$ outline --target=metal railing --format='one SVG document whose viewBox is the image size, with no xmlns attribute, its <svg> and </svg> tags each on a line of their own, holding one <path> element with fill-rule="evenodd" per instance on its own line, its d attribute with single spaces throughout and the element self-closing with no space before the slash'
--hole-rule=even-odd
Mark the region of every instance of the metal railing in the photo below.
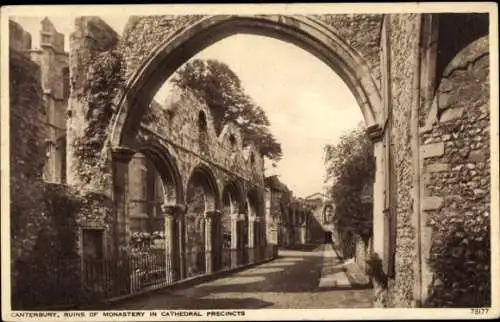
<svg viewBox="0 0 500 322">
<path fill-rule="evenodd" d="M 12 294 L 11 293 L 12 308 L 16 310 L 21 309 L 27 309 L 46 308 L 69 305 L 79 302 L 81 298 L 86 297 L 80 291 L 81 284 L 79 279 L 80 275 L 81 262 L 80 258 L 52 258 L 52 260 L 43 262 L 38 262 L 35 260 L 21 260 L 13 261 L 11 276 Z"/>
<path fill-rule="evenodd" d="M 97 298 L 111 298 L 124 295 L 136 293 L 148 288 L 166 286 L 174 282 L 175 278 L 175 268 L 171 265 L 170 255 L 163 250 L 156 250 L 143 253 L 113 258 L 99 259 L 87 259 L 83 261 L 83 281 L 87 289 Z"/>
<path fill-rule="evenodd" d="M 38 281 L 43 282 L 46 287 L 36 287 L 41 291 L 46 290 L 55 296 L 41 298 L 47 300 L 47 304 L 39 299 L 29 300 L 24 297 L 19 300 L 33 307 L 67 304 L 82 304 L 81 298 L 72 298 L 68 293 L 74 293 L 81 297 L 84 293 L 86 303 L 98 302 L 107 299 L 136 294 L 145 290 L 164 287 L 185 279 L 258 263 L 277 256 L 277 245 L 266 245 L 253 248 L 230 249 L 224 248 L 217 252 L 207 252 L 203 250 L 187 252 L 173 257 L 163 249 L 150 250 L 122 256 L 99 259 L 86 258 L 82 260 L 62 260 L 57 263 L 53 263 L 51 269 L 40 272 Z M 24 265 L 18 264 L 18 270 L 26 276 L 29 267 L 30 275 L 40 271 L 32 265 Z M 54 301 L 60 292 L 59 300 Z M 178 258 L 183 258 L 183 264 Z"/>
</svg>

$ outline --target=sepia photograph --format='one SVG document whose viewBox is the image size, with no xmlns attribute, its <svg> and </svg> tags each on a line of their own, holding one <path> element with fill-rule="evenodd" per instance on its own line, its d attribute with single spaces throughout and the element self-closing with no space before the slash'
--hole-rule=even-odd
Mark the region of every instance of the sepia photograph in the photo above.
<svg viewBox="0 0 500 322">
<path fill-rule="evenodd" d="M 375 319 L 400 316 L 426 318 L 490 318 L 499 316 L 498 99 L 498 10 L 495 3 L 479 2 L 438 6 L 432 3 L 417 4 L 227 5 L 137 5 L 19 6 L 2 7 L 1 124 L 2 318 L 7 321 L 216 320 Z"/>
</svg>

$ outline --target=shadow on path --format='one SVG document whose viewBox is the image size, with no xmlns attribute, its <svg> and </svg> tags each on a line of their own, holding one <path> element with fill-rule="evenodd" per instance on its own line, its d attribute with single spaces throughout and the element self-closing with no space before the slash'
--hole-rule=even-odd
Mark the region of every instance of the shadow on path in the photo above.
<svg viewBox="0 0 500 322">
<path fill-rule="evenodd" d="M 109 309 L 236 309 L 285 308 L 322 308 L 345 307 L 370 307 L 371 290 L 366 287 L 346 287 L 340 286 L 321 288 L 319 286 L 325 264 L 330 264 L 328 270 L 337 272 L 343 270 L 336 265 L 339 261 L 333 257 L 328 258 L 327 263 L 323 257 L 324 245 L 303 245 L 298 249 L 280 250 L 280 255 L 277 259 L 231 275 L 194 286 L 181 289 L 166 289 L 150 294 L 116 303 Z"/>
</svg>

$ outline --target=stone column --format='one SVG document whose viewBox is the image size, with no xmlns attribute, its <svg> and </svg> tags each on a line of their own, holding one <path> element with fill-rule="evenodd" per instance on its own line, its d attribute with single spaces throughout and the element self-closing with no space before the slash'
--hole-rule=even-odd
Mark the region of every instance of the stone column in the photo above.
<svg viewBox="0 0 500 322">
<path fill-rule="evenodd" d="M 306 227 L 304 224 L 300 226 L 300 243 L 302 244 L 306 244 L 307 240 L 306 236 L 307 230 L 306 232 Z"/>
<path fill-rule="evenodd" d="M 387 227 L 385 227 L 386 218 L 389 214 L 389 202 L 388 187 L 389 185 L 388 174 L 391 170 L 388 165 L 389 149 L 390 144 L 388 134 L 384 132 L 380 126 L 377 125 L 367 128 L 367 133 L 373 141 L 376 164 L 375 180 L 373 190 L 373 236 L 369 251 L 369 260 L 374 292 L 375 298 L 374 307 L 385 307 L 387 295 L 387 285 L 385 281 L 385 274 L 387 273 L 388 237 Z"/>
<path fill-rule="evenodd" d="M 178 262 L 179 270 L 179 279 L 181 280 L 185 278 L 186 278 L 186 262 L 185 257 L 186 259 L 186 254 L 185 225 L 185 220 L 184 216 L 187 210 L 187 207 L 184 207 L 182 211 L 182 216 L 179 217 L 177 221 L 177 228 L 179 233 L 177 237 L 178 238 L 179 256 L 179 264 Z"/>
<path fill-rule="evenodd" d="M 375 126 L 366 130 L 374 144 L 374 153 L 376 161 L 376 166 L 375 179 L 373 191 L 373 237 L 372 251 L 380 256 L 380 258 L 385 258 L 385 247 L 384 243 L 386 236 L 386 232 L 384 228 L 384 218 L 386 214 L 385 207 L 386 209 L 386 189 L 387 181 L 386 174 L 389 169 L 387 169 L 387 155 L 388 150 L 386 144 L 383 139 L 383 133 L 381 127 Z"/>
<path fill-rule="evenodd" d="M 183 207 L 178 205 L 161 205 L 162 212 L 165 217 L 164 226 L 165 224 L 165 239 L 166 257 L 167 279 L 170 283 L 182 277 L 180 273 L 181 269 L 179 264 L 183 262 L 179 260 L 181 251 L 179 243 L 178 243 L 180 232 L 178 223 L 183 212 Z"/>
<path fill-rule="evenodd" d="M 242 217 L 238 214 L 231 214 L 231 267 L 237 267 L 239 263 L 238 262 L 238 240 L 239 236 L 238 231 L 238 223 Z"/>
<path fill-rule="evenodd" d="M 115 251 L 118 255 L 127 248 L 129 241 L 128 231 L 129 227 L 128 208 L 128 164 L 135 152 L 130 149 L 122 147 L 117 147 L 112 150 L 112 163 L 113 185 L 113 199 L 116 213 L 114 229 L 113 230 Z"/>
<path fill-rule="evenodd" d="M 254 263 L 255 259 L 255 246 L 256 246 L 254 242 L 255 240 L 255 226 L 257 218 L 255 215 L 253 215 L 248 217 L 248 239 L 247 243 L 248 247 L 248 256 L 249 254 L 248 262 L 249 264 Z"/>
<path fill-rule="evenodd" d="M 205 273 L 212 273 L 214 270 L 214 258 L 217 257 L 215 253 L 217 251 L 214 247 L 214 221 L 217 220 L 217 216 L 219 212 L 215 210 L 211 211 L 205 212 Z"/>
</svg>

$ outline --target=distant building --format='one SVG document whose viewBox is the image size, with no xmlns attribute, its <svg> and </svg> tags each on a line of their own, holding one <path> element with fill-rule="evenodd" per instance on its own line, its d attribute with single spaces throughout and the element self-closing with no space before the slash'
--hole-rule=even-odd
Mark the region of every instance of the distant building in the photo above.
<svg viewBox="0 0 500 322">
<path fill-rule="evenodd" d="M 36 48 L 32 47 L 31 35 L 23 30 L 21 26 L 14 21 L 10 21 L 10 36 L 12 49 L 28 57 L 40 67 L 43 96 L 43 118 L 41 122 L 44 129 L 45 139 L 46 160 L 43 175 L 45 181 L 51 183 L 66 183 L 66 128 L 68 101 L 70 92 L 69 77 L 69 55 L 64 49 L 64 35 L 58 32 L 48 18 L 44 18 L 40 24 L 40 45 Z"/>
<path fill-rule="evenodd" d="M 314 225 L 313 210 L 316 204 L 321 203 L 322 195 L 316 196 L 318 198 L 294 198 L 291 190 L 284 184 L 279 179 L 277 175 L 273 175 L 265 178 L 266 194 L 266 221 L 267 223 L 266 230 L 268 241 L 286 247 L 301 244 L 309 243 L 314 240 L 313 235 Z"/>
</svg>

